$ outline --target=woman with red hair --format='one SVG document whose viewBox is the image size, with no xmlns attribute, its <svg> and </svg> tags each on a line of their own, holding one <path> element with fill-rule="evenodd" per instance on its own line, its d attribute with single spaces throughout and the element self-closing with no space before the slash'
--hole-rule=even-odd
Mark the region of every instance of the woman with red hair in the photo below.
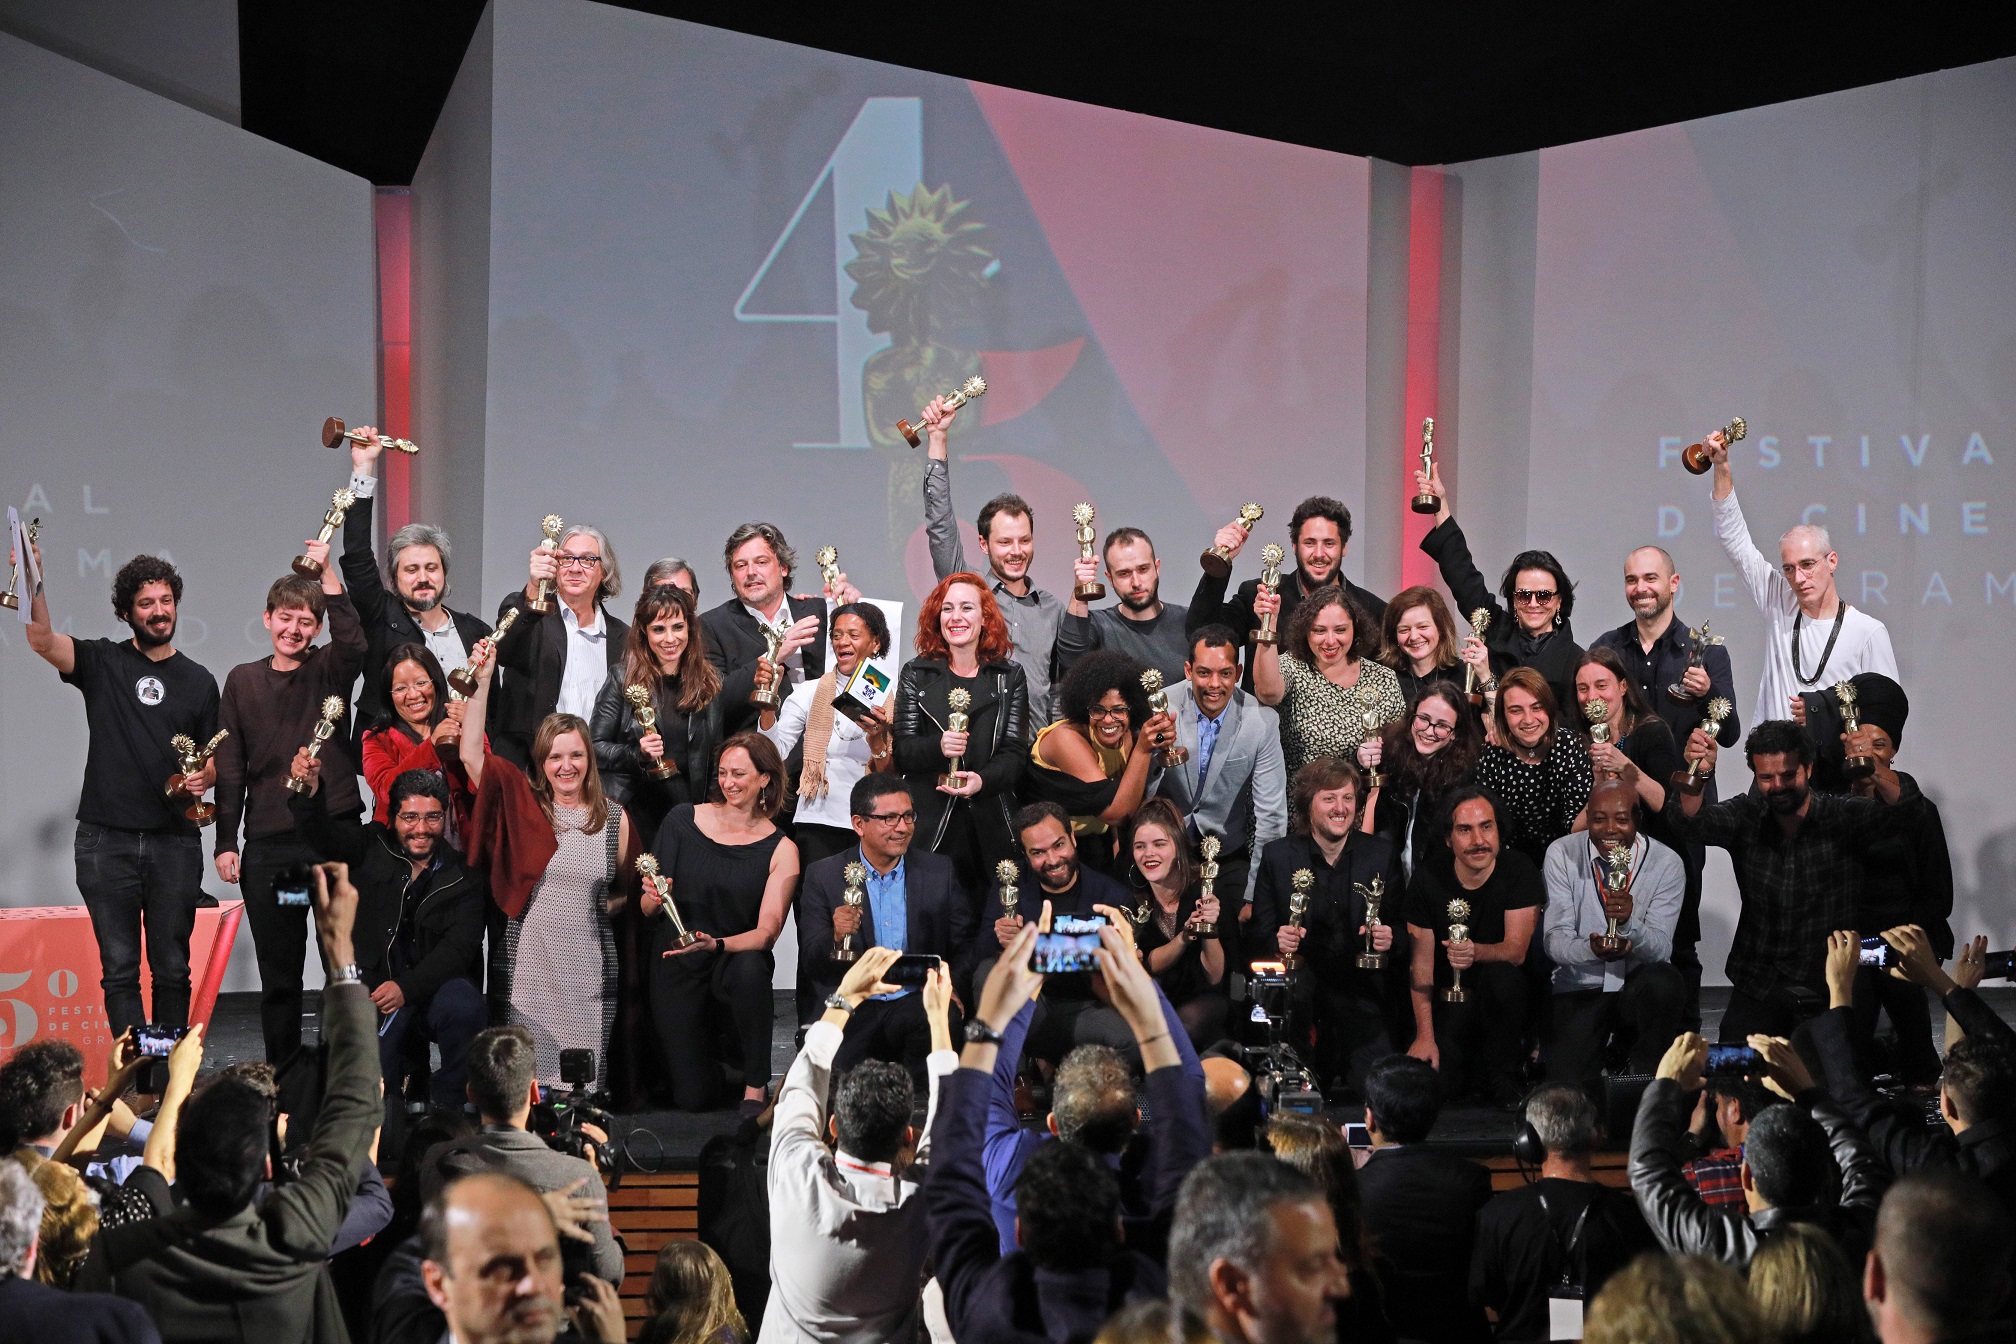
<svg viewBox="0 0 2016 1344">
<path fill-rule="evenodd" d="M 969 898 L 985 890 L 993 863 L 1018 856 L 1012 820 L 1029 734 L 1029 708 L 1025 673 L 1012 659 L 1012 641 L 999 608 L 979 575 L 958 571 L 943 579 L 920 606 L 914 657 L 902 669 L 895 701 L 895 765 L 908 781 L 917 819 L 917 839 L 953 861 Z M 950 698 L 955 689 L 968 694 L 965 730 L 952 732 Z M 958 771 L 941 783 L 956 759 Z"/>
</svg>

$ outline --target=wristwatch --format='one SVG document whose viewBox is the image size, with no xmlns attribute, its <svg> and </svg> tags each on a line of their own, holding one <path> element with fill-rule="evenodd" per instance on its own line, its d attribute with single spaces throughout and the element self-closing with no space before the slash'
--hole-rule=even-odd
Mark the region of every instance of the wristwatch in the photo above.
<svg viewBox="0 0 2016 1344">
<path fill-rule="evenodd" d="M 830 1010 L 838 1010 L 851 1015 L 856 1006 L 839 993 L 835 992 L 824 999 L 824 1007 Z"/>
<path fill-rule="evenodd" d="M 354 963 L 349 963 L 336 969 L 330 983 L 335 985 L 358 984 L 364 982 L 361 967 Z"/>
<path fill-rule="evenodd" d="M 997 1045 L 1003 1040 L 1003 1033 L 992 1028 L 982 1021 L 976 1018 L 966 1021 L 964 1029 L 964 1037 L 967 1043 L 986 1045 Z"/>
</svg>

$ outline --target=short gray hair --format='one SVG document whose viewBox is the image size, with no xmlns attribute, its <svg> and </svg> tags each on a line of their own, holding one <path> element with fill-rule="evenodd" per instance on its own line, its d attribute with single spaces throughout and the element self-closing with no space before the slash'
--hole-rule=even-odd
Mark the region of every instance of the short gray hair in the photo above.
<svg viewBox="0 0 2016 1344">
<path fill-rule="evenodd" d="M 748 522 L 734 528 L 724 546 L 724 568 L 729 570 L 732 579 L 732 563 L 735 552 L 751 540 L 762 539 L 769 545 L 788 581 L 798 571 L 796 552 L 785 539 L 780 529 L 769 522 Z"/>
<path fill-rule="evenodd" d="M 1270 1156 L 1255 1152 L 1236 1152 L 1210 1157 L 1193 1169 L 1181 1186 L 1168 1248 L 1168 1276 L 1173 1299 L 1201 1312 L 1213 1299 L 1210 1277 L 1212 1264 L 1225 1259 L 1249 1273 L 1256 1272 L 1267 1254 L 1272 1235 L 1271 1211 L 1283 1203 L 1324 1200 L 1324 1195 L 1308 1177 Z"/>
<path fill-rule="evenodd" d="M 1825 527 L 1816 524 L 1802 523 L 1789 529 L 1780 536 L 1779 543 L 1781 551 L 1786 544 L 1796 538 L 1804 537 L 1809 538 L 1817 544 L 1820 554 L 1824 555 L 1834 551 L 1830 535 Z"/>
<path fill-rule="evenodd" d="M 448 536 L 444 530 L 427 523 L 408 523 L 392 533 L 387 542 L 384 570 L 387 586 L 396 594 L 398 590 L 396 576 L 400 555 L 404 550 L 417 546 L 433 547 L 440 556 L 443 573 L 443 581 L 440 601 L 446 603 L 450 588 L 449 575 L 452 558 L 452 547 Z"/>
<path fill-rule="evenodd" d="M 31 1176 L 19 1163 L 0 1158 L 0 1280 L 25 1276 L 39 1233 L 45 1205 L 44 1197 Z"/>
<path fill-rule="evenodd" d="M 648 592 L 652 587 L 673 582 L 675 575 L 685 573 L 692 581 L 696 603 L 699 595 L 700 583 L 696 572 L 690 563 L 679 557 L 669 556 L 655 561 L 646 569 L 643 582 L 643 591 Z"/>
<path fill-rule="evenodd" d="M 619 561 L 612 543 L 601 530 L 591 525 L 576 524 L 567 526 L 555 543 L 563 547 L 566 541 L 576 536 L 587 536 L 594 540 L 601 558 L 603 578 L 597 592 L 598 599 L 606 601 L 619 595 L 622 587 Z"/>
<path fill-rule="evenodd" d="M 1594 1103 L 1581 1087 L 1557 1084 L 1542 1087 L 1529 1098 L 1524 1109 L 1525 1119 L 1534 1129 L 1547 1153 L 1567 1157 L 1584 1155 L 1592 1150 L 1599 1130 L 1600 1120 Z"/>
</svg>

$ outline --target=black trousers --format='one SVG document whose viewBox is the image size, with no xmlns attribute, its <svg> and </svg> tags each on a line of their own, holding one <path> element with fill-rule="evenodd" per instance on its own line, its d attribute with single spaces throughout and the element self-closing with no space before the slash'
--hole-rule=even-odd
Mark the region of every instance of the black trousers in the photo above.
<svg viewBox="0 0 2016 1344">
<path fill-rule="evenodd" d="M 904 1065 L 920 1089 L 917 1096 L 922 1099 L 926 1076 L 926 1062 L 931 1050 L 929 1022 L 921 991 L 888 1000 L 871 999 L 864 1001 L 849 1019 L 841 1044 L 834 1056 L 833 1073 L 843 1073 L 866 1058 Z M 962 1037 L 965 1021 L 956 1001 L 948 1006 L 948 1026 L 957 1049 Z"/>
<path fill-rule="evenodd" d="M 279 905 L 274 890 L 276 875 L 290 864 L 314 863 L 320 856 L 302 839 L 293 835 L 247 840 L 241 853 L 240 887 L 253 937 L 261 981 L 260 1014 L 266 1061 L 279 1068 L 300 1048 L 303 1001 L 303 968 L 309 941 L 310 907 Z"/>
<path fill-rule="evenodd" d="M 1548 1081 L 1583 1085 L 1600 1104 L 1605 1058 L 1613 1039 L 1629 1048 L 1629 1073 L 1646 1076 L 1655 1072 L 1662 1056 L 1683 1028 L 1688 987 L 1682 971 L 1667 962 L 1635 967 L 1616 993 L 1593 989 L 1556 994 L 1553 1007 L 1553 1041 L 1546 1054 Z"/>
<path fill-rule="evenodd" d="M 774 1011 L 771 984 L 775 961 L 770 951 L 694 952 L 664 958 L 662 944 L 654 945 L 650 987 L 651 1011 L 670 1079 L 674 1108 L 690 1112 L 722 1108 L 730 1100 L 723 1064 L 738 1064 L 745 1086 L 767 1085 L 770 1077 L 770 1050 Z M 739 1060 L 723 1060 L 715 1047 L 725 1012 L 739 1048 Z"/>
<path fill-rule="evenodd" d="M 1718 1043 L 1743 1045 L 1750 1034 L 1757 1033 L 1790 1039 L 1803 1021 L 1792 999 L 1779 996 L 1763 998 L 1732 988 L 1730 999 L 1719 1026 Z"/>
<path fill-rule="evenodd" d="M 1320 977 L 1302 976 L 1297 983 L 1298 992 L 1306 983 L 1310 988 L 1291 999 L 1290 1038 L 1316 1073 L 1320 1083 L 1326 1089 L 1341 1078 L 1348 1093 L 1361 1096 L 1365 1074 L 1381 1059 L 1393 1053 L 1385 1009 L 1381 999 L 1383 971 L 1361 971 L 1347 963 L 1341 967 L 1323 966 Z"/>
<path fill-rule="evenodd" d="M 1673 933 L 1670 962 L 1682 975 L 1686 996 L 1682 1026 L 1690 1030 L 1698 1030 L 1701 1024 L 1700 991 L 1703 971 L 1698 952 L 1700 933 L 1699 912 L 1705 864 L 1705 846 L 1697 842 L 1681 842 L 1676 847 L 1682 859 L 1685 879 L 1682 907 Z"/>
<path fill-rule="evenodd" d="M 1524 967 L 1502 962 L 1477 963 L 1461 973 L 1467 1001 L 1453 1005 L 1442 1000 L 1440 986 L 1435 991 L 1434 1018 L 1445 1095 L 1455 1097 L 1478 1090 L 1495 1100 L 1512 1100 L 1522 1093 L 1521 1070 L 1529 995 Z"/>
<path fill-rule="evenodd" d="M 1897 1038 L 1896 1071 L 1906 1084 L 1936 1083 L 1942 1066 L 1932 1038 L 1932 1021 L 1926 991 L 1918 986 L 1895 978 L 1876 967 L 1859 967 L 1855 979 L 1851 1029 L 1858 1052 L 1865 1060 L 1872 1059 L 1878 1014 L 1887 1015 Z"/>
<path fill-rule="evenodd" d="M 77 884 L 91 919 L 101 959 L 101 986 L 109 1028 L 116 1035 L 147 1022 L 170 1027 L 186 1026 L 190 997 L 190 942 L 202 888 L 203 860 L 199 836 L 132 831 L 78 822 L 74 845 Z M 143 1007 L 140 984 L 144 936 L 144 953 L 152 976 L 152 1016 Z"/>
</svg>

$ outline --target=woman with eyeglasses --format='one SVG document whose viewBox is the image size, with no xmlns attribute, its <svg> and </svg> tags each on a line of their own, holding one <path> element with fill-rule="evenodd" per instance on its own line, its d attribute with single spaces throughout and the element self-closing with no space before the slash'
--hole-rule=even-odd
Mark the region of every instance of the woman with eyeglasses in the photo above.
<svg viewBox="0 0 2016 1344">
<path fill-rule="evenodd" d="M 1400 857 L 1404 878 L 1410 878 L 1415 867 L 1435 846 L 1446 845 L 1446 836 L 1436 835 L 1435 817 L 1442 800 L 1451 790 L 1472 783 L 1484 743 L 1483 725 L 1458 684 L 1440 679 L 1428 685 L 1415 700 L 1408 714 L 1359 746 L 1356 760 L 1365 771 L 1383 776 L 1383 782 L 1369 789 L 1360 824 L 1365 831 L 1387 837 Z"/>
<path fill-rule="evenodd" d="M 1520 667 L 1509 670 L 1500 682 L 1493 710 L 1497 741 L 1484 749 L 1477 771 L 1477 783 L 1493 790 L 1505 804 L 1504 842 L 1541 866 L 1551 842 L 1585 825 L 1583 814 L 1593 782 L 1588 743 L 1570 726 L 1564 724 L 1551 687 L 1535 668 Z"/>
<path fill-rule="evenodd" d="M 362 735 L 360 756 L 363 773 L 374 800 L 374 820 L 389 827 L 388 801 L 394 780 L 410 769 L 423 769 L 440 775 L 447 784 L 451 799 L 447 839 L 458 847 L 475 799 L 459 755 L 459 740 L 466 703 L 450 698 L 442 669 L 434 654 L 420 643 L 406 643 L 391 648 L 378 676 L 374 702 L 386 708 Z"/>
<path fill-rule="evenodd" d="M 1114 842 L 1119 828 L 1132 816 L 1160 775 L 1155 750 L 1175 741 L 1174 718 L 1167 712 L 1152 714 L 1141 678 L 1144 666 L 1123 654 L 1103 649 L 1081 657 L 1062 684 L 1058 698 L 1062 718 L 1040 730 L 1029 748 L 1030 767 L 1023 787 L 1028 801 L 1053 801 L 1070 813 L 1079 859 L 1105 875 L 1119 877 L 1125 868 Z"/>
<path fill-rule="evenodd" d="M 1464 616 L 1482 608 L 1490 621 L 1480 644 L 1475 635 L 1465 641 L 1464 660 L 1478 666 L 1486 681 L 1500 680 L 1509 669 L 1521 666 L 1536 668 L 1553 689 L 1557 705 L 1573 704 L 1573 676 L 1583 651 L 1574 639 L 1570 619 L 1574 603 L 1574 586 L 1559 561 L 1547 550 L 1528 550 L 1517 554 L 1504 572 L 1495 596 L 1474 562 L 1460 526 L 1454 521 L 1437 466 L 1414 474 L 1419 488 L 1437 498 L 1436 526 L 1419 542 L 1422 550 L 1436 560 L 1443 579 Z"/>
<path fill-rule="evenodd" d="M 1423 585 L 1404 589 L 1388 604 L 1380 633 L 1379 661 L 1395 672 L 1403 705 L 1411 705 L 1427 685 L 1436 680 L 1461 676 L 1461 645 L 1451 611 L 1439 590 Z"/>
<path fill-rule="evenodd" d="M 1367 735 L 1366 716 L 1370 712 L 1379 726 L 1402 719 L 1406 708 L 1394 670 L 1366 656 L 1376 644 L 1376 629 L 1370 614 L 1337 584 L 1315 590 L 1296 604 L 1278 646 L 1256 643 L 1252 657 L 1255 696 L 1264 704 L 1280 708 L 1285 765 L 1291 777 L 1303 764 L 1321 755 L 1349 759 Z M 1254 597 L 1256 616 L 1278 611 L 1279 595 L 1261 588 Z"/>
</svg>

